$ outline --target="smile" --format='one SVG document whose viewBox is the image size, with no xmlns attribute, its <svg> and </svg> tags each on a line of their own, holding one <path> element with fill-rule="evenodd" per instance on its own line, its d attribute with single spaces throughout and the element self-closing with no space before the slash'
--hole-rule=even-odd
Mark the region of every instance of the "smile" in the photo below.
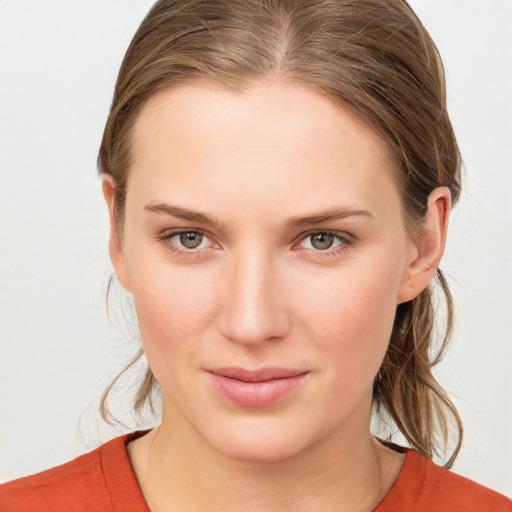
<svg viewBox="0 0 512 512">
<path fill-rule="evenodd" d="M 301 370 L 278 368 L 265 368 L 260 370 L 252 371 L 240 368 L 221 368 L 208 371 L 215 389 L 223 396 L 238 406 L 259 408 L 268 406 L 283 398 L 296 388 L 302 383 L 309 372 Z"/>
</svg>

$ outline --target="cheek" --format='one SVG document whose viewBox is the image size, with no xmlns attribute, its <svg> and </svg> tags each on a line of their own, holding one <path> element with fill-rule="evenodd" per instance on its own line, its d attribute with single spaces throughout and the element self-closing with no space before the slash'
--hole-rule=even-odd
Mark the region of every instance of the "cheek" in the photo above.
<svg viewBox="0 0 512 512">
<path fill-rule="evenodd" d="M 399 274 L 390 267 L 388 273 L 376 268 L 373 272 L 367 266 L 362 272 L 354 268 L 339 274 L 330 284 L 328 288 L 317 286 L 312 282 L 302 310 L 307 313 L 308 337 L 314 341 L 317 350 L 329 356 L 326 369 L 332 379 L 338 382 L 338 388 L 345 389 L 344 397 L 356 396 L 371 384 L 380 366 L 388 346 L 396 311 L 396 296 L 399 283 Z"/>
<path fill-rule="evenodd" d="M 155 258 L 145 259 L 145 265 L 133 265 L 130 282 L 141 336 L 146 356 L 156 378 L 161 382 L 161 376 L 175 374 L 184 368 L 187 362 L 192 364 L 197 358 L 205 332 L 211 327 L 216 301 L 214 296 L 215 288 L 210 275 L 207 279 L 196 266 L 191 265 L 180 268 L 171 265 L 166 261 L 159 261 Z"/>
<path fill-rule="evenodd" d="M 292 292 L 296 296 L 301 297 L 301 307 L 304 313 L 310 317 L 310 322 L 327 331 L 354 332 L 362 334 L 366 333 L 370 338 L 372 333 L 377 335 L 383 327 L 386 332 L 390 331 L 397 305 L 397 298 L 401 275 L 397 265 L 387 265 L 382 261 L 374 265 L 354 266 L 345 268 L 331 274 L 325 279 L 309 279 L 307 283 L 301 283 L 302 290 L 298 288 Z"/>
</svg>

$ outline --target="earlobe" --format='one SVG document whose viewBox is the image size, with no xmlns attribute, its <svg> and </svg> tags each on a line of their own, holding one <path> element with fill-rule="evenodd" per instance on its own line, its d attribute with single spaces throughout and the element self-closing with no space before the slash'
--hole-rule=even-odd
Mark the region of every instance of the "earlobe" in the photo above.
<svg viewBox="0 0 512 512">
<path fill-rule="evenodd" d="M 109 248 L 110 258 L 114 268 L 117 277 L 122 286 L 128 291 L 130 291 L 129 281 L 127 275 L 125 259 L 121 241 L 118 230 L 117 218 L 115 208 L 115 184 L 113 178 L 109 175 L 104 175 L 102 179 L 102 185 L 103 193 L 106 203 L 108 209 L 110 225 Z"/>
<path fill-rule="evenodd" d="M 437 187 L 428 196 L 427 211 L 423 228 L 415 241 L 411 242 L 414 246 L 413 256 L 408 263 L 404 273 L 397 300 L 399 304 L 413 299 L 421 293 L 430 283 L 435 276 L 445 248 L 451 203 L 451 195 L 448 187 Z"/>
</svg>

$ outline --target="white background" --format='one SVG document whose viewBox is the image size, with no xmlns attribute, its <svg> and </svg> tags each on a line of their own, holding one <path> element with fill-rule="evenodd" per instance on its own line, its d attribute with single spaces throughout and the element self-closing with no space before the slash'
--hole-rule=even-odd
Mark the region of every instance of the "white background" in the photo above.
<svg viewBox="0 0 512 512">
<path fill-rule="evenodd" d="M 133 33 L 152 3 L 148 0 L 0 0 L 0 482 L 32 473 L 68 460 L 119 433 L 102 429 L 95 410 L 100 392 L 135 349 L 105 320 L 104 289 L 111 270 L 107 255 L 107 219 L 94 164 L 119 65 Z M 453 217 L 449 241 L 443 265 L 452 286 L 459 314 L 453 345 L 437 373 L 459 408 L 466 428 L 464 446 L 453 470 L 512 496 L 512 109 L 512 2 L 508 0 L 416 0 L 411 2 L 439 47 L 447 69 L 449 108 L 466 165 L 465 194 Z"/>
</svg>

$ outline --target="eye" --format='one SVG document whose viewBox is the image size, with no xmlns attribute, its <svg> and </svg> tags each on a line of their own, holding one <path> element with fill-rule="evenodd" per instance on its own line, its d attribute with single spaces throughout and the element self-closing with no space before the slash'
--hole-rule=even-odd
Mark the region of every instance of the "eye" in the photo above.
<svg viewBox="0 0 512 512">
<path fill-rule="evenodd" d="M 326 233 L 320 232 L 322 233 L 315 233 L 308 236 L 307 239 L 309 239 L 313 248 L 320 250 L 325 250 L 331 248 L 335 240 L 334 234 L 330 233 Z"/>
<path fill-rule="evenodd" d="M 165 233 L 157 238 L 168 248 L 168 249 L 179 254 L 186 253 L 192 255 L 198 253 L 200 249 L 208 249 L 211 245 L 211 241 L 202 231 L 189 229 L 187 230 L 176 230 Z"/>
<path fill-rule="evenodd" d="M 311 250 L 317 256 L 333 255 L 341 252 L 353 245 L 354 239 L 349 234 L 334 232 L 323 231 L 321 232 L 313 232 L 305 235 L 299 244 L 300 247 Z"/>
<path fill-rule="evenodd" d="M 203 239 L 203 234 L 198 232 L 192 231 L 187 232 L 183 232 L 179 234 L 175 235 L 183 246 L 188 249 L 194 249 L 199 247 Z"/>
</svg>

